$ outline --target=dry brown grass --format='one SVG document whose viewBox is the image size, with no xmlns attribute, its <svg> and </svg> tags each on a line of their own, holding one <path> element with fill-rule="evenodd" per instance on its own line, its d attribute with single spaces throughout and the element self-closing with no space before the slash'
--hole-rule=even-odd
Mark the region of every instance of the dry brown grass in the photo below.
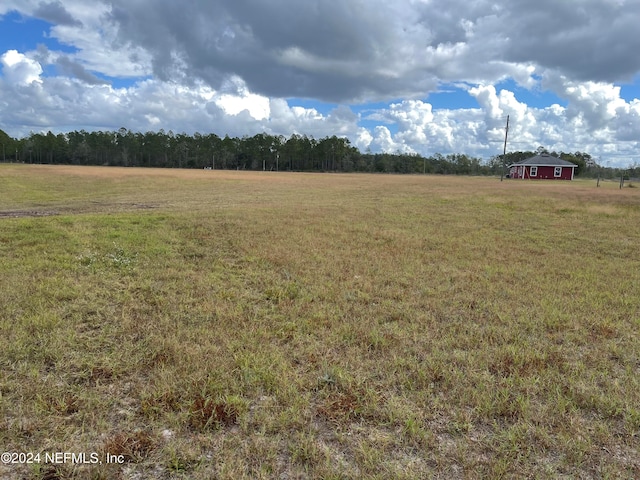
<svg viewBox="0 0 640 480">
<path fill-rule="evenodd" d="M 640 337 L 639 284 L 640 193 L 605 182 L 528 182 L 456 177 L 268 173 L 0 165 L 1 211 L 56 212 L 49 216 L 0 219 L 0 368 L 0 443 L 9 451 L 92 451 L 126 456 L 125 465 L 0 465 L 2 478 L 632 478 L 640 476 Z"/>
</svg>

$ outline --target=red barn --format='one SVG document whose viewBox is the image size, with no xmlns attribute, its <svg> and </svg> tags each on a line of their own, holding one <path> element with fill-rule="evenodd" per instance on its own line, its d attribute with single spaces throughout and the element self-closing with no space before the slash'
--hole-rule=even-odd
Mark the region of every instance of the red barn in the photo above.
<svg viewBox="0 0 640 480">
<path fill-rule="evenodd" d="M 544 179 L 573 180 L 575 169 L 577 165 L 545 153 L 538 155 L 510 165 L 510 178 L 523 179 Z"/>
</svg>

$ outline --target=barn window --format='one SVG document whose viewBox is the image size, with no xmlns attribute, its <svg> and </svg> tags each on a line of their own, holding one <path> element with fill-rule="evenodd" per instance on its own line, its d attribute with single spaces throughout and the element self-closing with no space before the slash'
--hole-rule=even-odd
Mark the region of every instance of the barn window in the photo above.
<svg viewBox="0 0 640 480">
<path fill-rule="evenodd" d="M 530 167 L 530 176 L 532 177 L 536 177 L 537 175 L 538 168 L 537 166 L 534 166 Z"/>
<path fill-rule="evenodd" d="M 554 177 L 561 177 L 562 173 L 562 167 L 555 167 L 554 172 Z"/>
</svg>

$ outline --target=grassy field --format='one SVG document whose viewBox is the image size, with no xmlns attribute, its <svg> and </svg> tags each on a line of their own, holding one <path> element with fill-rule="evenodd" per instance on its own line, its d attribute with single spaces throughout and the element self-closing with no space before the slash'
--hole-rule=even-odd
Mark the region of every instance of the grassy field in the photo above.
<svg viewBox="0 0 640 480">
<path fill-rule="evenodd" d="M 640 190 L 606 182 L 597 189 L 594 181 L 554 182 L 432 176 L 355 175 L 128 169 L 91 167 L 0 165 L 0 446 L 3 451 L 41 453 L 41 463 L 0 465 L 0 477 L 9 479 L 342 478 L 640 478 Z M 85 452 L 88 463 L 43 461 L 51 452 Z"/>
</svg>

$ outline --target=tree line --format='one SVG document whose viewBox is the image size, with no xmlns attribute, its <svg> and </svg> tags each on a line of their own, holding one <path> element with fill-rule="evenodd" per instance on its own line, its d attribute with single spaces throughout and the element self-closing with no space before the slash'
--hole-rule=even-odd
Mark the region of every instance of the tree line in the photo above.
<svg viewBox="0 0 640 480">
<path fill-rule="evenodd" d="M 294 134 L 288 138 L 264 133 L 240 138 L 197 133 L 190 135 L 163 131 L 141 133 L 122 128 L 116 131 L 73 131 L 65 134 L 33 133 L 23 139 L 14 139 L 0 129 L 1 161 L 7 162 L 173 168 L 204 168 L 250 170 L 325 172 L 359 172 L 479 175 L 499 175 L 504 172 L 505 166 L 532 156 L 545 150 L 517 152 L 494 156 L 487 161 L 464 154 L 435 154 L 427 157 L 416 154 L 400 153 L 362 153 L 345 138 L 334 136 L 317 139 L 310 136 Z M 620 176 L 620 170 L 598 167 L 588 153 L 547 152 L 578 165 L 576 175 L 613 177 Z M 640 168 L 636 168 L 633 176 L 640 176 Z"/>
</svg>

